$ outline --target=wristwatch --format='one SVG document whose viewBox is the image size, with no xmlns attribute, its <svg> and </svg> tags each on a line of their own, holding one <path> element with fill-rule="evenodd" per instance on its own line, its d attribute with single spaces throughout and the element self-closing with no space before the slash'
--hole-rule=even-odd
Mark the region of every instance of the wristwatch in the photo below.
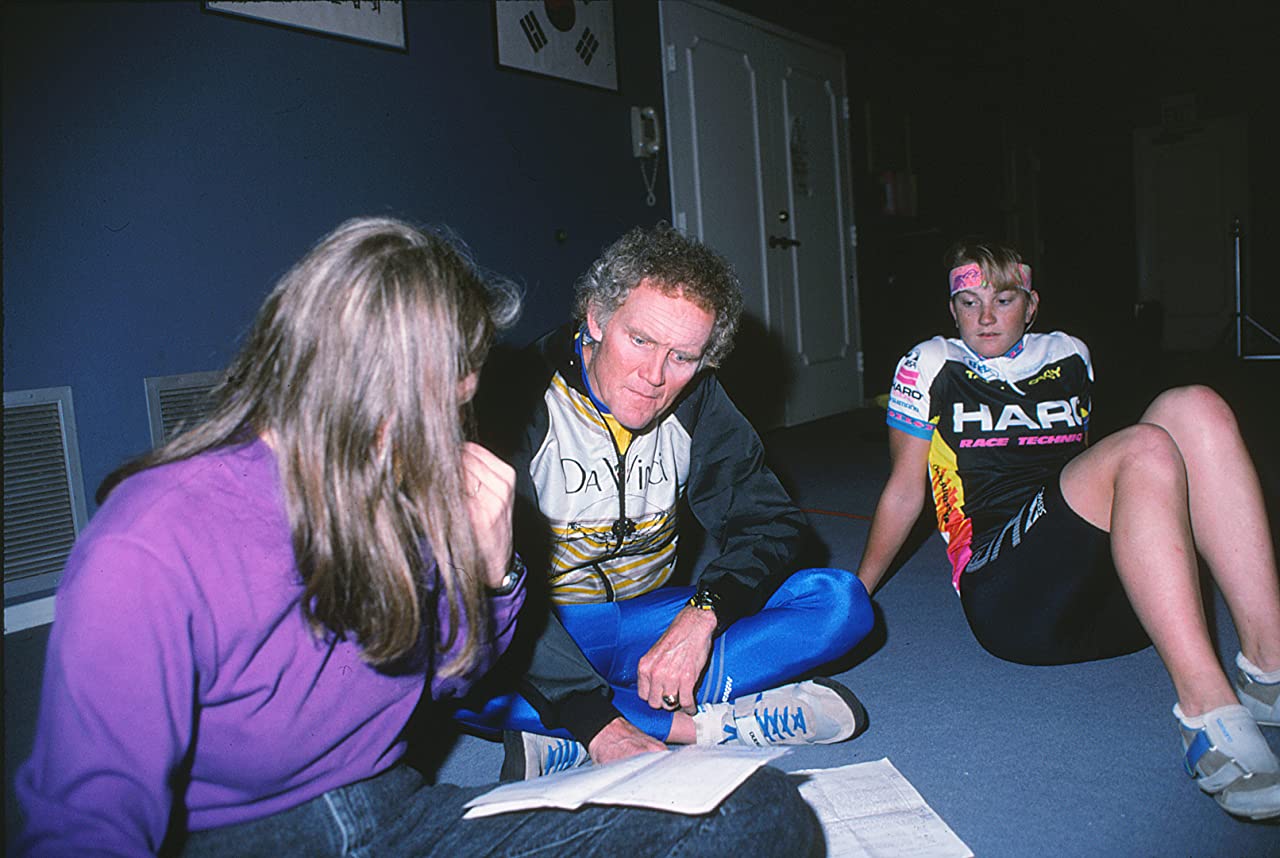
<svg viewBox="0 0 1280 858">
<path fill-rule="evenodd" d="M 497 587 L 489 588 L 490 594 L 496 596 L 504 596 L 510 594 L 516 587 L 527 568 L 521 557 L 513 553 L 511 564 Z"/>
<path fill-rule="evenodd" d="M 720 599 L 719 595 L 713 591 L 705 588 L 701 588 L 688 600 L 687 605 L 704 611 L 715 611 Z"/>
</svg>

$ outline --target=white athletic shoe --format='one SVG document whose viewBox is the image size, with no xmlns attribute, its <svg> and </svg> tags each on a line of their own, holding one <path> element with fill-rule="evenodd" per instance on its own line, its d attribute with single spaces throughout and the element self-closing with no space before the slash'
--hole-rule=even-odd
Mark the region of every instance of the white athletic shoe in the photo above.
<svg viewBox="0 0 1280 858">
<path fill-rule="evenodd" d="M 740 697 L 730 703 L 702 705 L 694 717 L 698 744 L 719 744 L 736 743 L 753 747 L 765 747 L 779 745 L 824 744 L 844 741 L 861 732 L 867 725 L 867 711 L 850 689 L 836 681 L 822 677 Z"/>
<path fill-rule="evenodd" d="M 500 781 L 526 780 L 553 773 L 591 764 L 591 759 L 585 747 L 576 741 L 520 731 L 504 731 L 504 759 L 500 774 Z"/>
<path fill-rule="evenodd" d="M 1258 724 L 1268 726 L 1280 726 L 1280 682 L 1267 683 L 1251 675 L 1246 668 L 1247 663 L 1243 654 L 1238 654 L 1236 661 L 1237 668 L 1233 683 L 1238 699 L 1250 712 Z"/>
<path fill-rule="evenodd" d="M 1184 751 L 1184 766 L 1203 791 L 1213 796 L 1220 806 L 1230 814 L 1256 820 L 1280 818 L 1280 762 L 1270 748 L 1249 711 L 1243 705 L 1228 705 L 1207 712 L 1188 723 L 1179 706 L 1175 704 L 1174 713 L 1178 720 Z"/>
</svg>

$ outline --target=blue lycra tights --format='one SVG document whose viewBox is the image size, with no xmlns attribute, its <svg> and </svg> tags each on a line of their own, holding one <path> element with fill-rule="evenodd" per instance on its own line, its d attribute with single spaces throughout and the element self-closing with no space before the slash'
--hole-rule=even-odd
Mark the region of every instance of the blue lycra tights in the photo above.
<svg viewBox="0 0 1280 858">
<path fill-rule="evenodd" d="M 868 634 L 874 621 L 870 600 L 862 583 L 849 571 L 831 568 L 811 568 L 798 571 L 788 578 L 758 613 L 737 621 L 716 639 L 697 694 L 697 703 L 722 702 L 780 685 L 847 653 Z M 638 660 L 652 647 L 693 593 L 692 587 L 666 587 L 626 601 L 556 606 L 557 615 L 593 666 L 613 686 L 613 706 L 639 729 L 660 740 L 666 740 L 671 730 L 673 713 L 652 708 L 636 694 Z M 568 731 L 546 729 L 533 706 L 515 692 L 493 697 L 477 710 L 460 710 L 456 717 L 462 723 L 488 730 L 511 729 L 569 737 Z"/>
</svg>

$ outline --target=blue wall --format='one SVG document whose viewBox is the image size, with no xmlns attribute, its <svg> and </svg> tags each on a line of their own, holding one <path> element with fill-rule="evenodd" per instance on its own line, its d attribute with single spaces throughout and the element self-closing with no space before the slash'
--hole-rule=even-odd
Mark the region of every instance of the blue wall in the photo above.
<svg viewBox="0 0 1280 858">
<path fill-rule="evenodd" d="M 487 0 L 406 4 L 407 53 L 206 12 L 198 2 L 3 5 L 4 388 L 72 386 L 86 488 L 91 493 L 110 468 L 149 446 L 143 377 L 221 368 L 228 360 L 266 291 L 311 242 L 348 216 L 379 213 L 452 226 L 471 244 L 481 263 L 519 279 L 527 288 L 526 316 L 508 339 L 520 344 L 567 317 L 572 282 L 604 245 L 632 225 L 671 216 L 664 161 L 660 171 L 657 207 L 647 207 L 638 163 L 630 155 L 629 105 L 662 103 L 656 6 L 646 1 L 615 4 L 620 91 L 612 92 L 496 67 L 493 5 Z"/>
</svg>

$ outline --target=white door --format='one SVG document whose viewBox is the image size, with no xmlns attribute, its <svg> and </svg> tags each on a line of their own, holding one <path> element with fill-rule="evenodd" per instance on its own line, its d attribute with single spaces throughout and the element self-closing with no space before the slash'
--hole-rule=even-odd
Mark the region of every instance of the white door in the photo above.
<svg viewBox="0 0 1280 858">
<path fill-rule="evenodd" d="M 1134 153 L 1139 264 L 1139 300 L 1160 302 L 1164 309 L 1163 348 L 1171 350 L 1206 350 L 1235 337 L 1235 274 L 1233 221 L 1247 216 L 1246 130 L 1242 117 L 1205 120 L 1177 131 L 1158 128 L 1138 129 L 1134 135 Z"/>
<path fill-rule="evenodd" d="M 746 304 L 743 332 L 724 372 L 727 387 L 760 428 L 796 424 L 845 411 L 863 403 L 858 325 L 843 53 L 710 3 L 664 2 L 660 7 L 665 70 L 665 97 L 674 224 L 727 256 L 741 278 Z"/>
</svg>

